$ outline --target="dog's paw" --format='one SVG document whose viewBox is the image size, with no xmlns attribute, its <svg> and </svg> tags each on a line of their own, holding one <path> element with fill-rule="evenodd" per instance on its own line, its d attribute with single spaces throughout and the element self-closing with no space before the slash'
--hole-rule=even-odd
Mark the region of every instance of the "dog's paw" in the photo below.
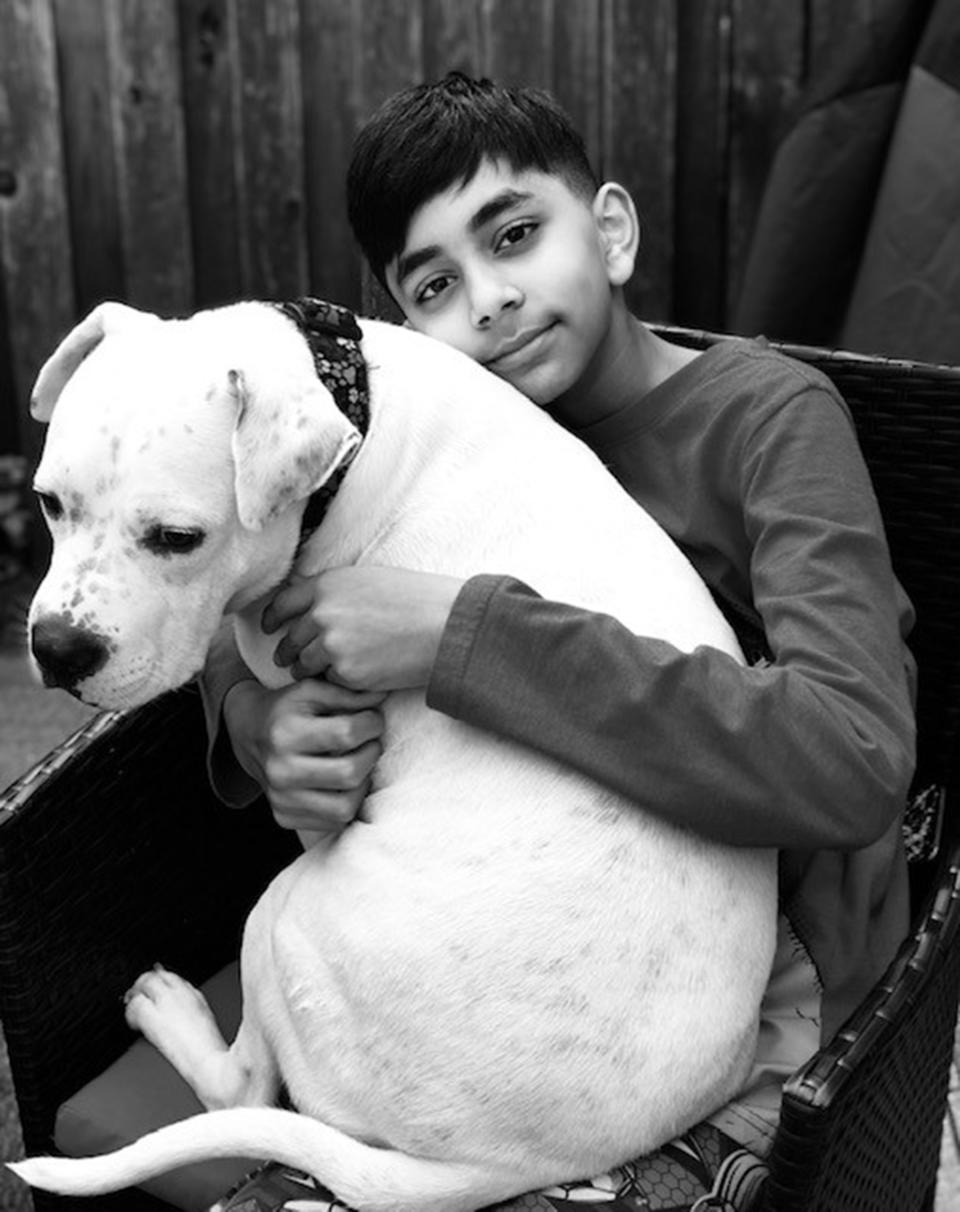
<svg viewBox="0 0 960 1212">
<path fill-rule="evenodd" d="M 218 1026 L 203 994 L 183 978 L 157 965 L 153 969 L 141 975 L 125 996 L 125 1015 L 128 1025 L 141 1033 L 167 1055 L 189 1049 L 214 1047 L 222 1050 L 224 1045 Z"/>
</svg>

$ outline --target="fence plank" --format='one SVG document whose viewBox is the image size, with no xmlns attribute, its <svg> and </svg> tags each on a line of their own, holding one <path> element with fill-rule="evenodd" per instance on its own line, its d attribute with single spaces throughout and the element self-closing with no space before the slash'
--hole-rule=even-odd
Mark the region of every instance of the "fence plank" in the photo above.
<svg viewBox="0 0 960 1212">
<path fill-rule="evenodd" d="M 600 44 L 601 36 L 601 9 L 595 0 L 562 0 L 555 8 L 552 53 L 552 91 L 571 117 L 572 121 L 584 140 L 588 156 L 598 174 L 603 152 L 602 125 Z"/>
<path fill-rule="evenodd" d="M 424 80 L 431 81 L 439 79 L 449 71 L 458 70 L 474 77 L 482 73 L 482 20 L 478 0 L 423 0 L 423 46 L 422 63 Z"/>
<path fill-rule="evenodd" d="M 106 5 L 108 42 L 113 86 L 113 117 L 118 159 L 118 182 L 126 280 L 126 297 L 132 304 L 163 313 L 181 313 L 191 309 L 194 295 L 189 236 L 189 214 L 179 66 L 179 44 L 175 9 L 145 0 L 112 0 Z"/>
<path fill-rule="evenodd" d="M 674 242 L 674 314 L 689 326 L 717 330 L 724 325 L 726 289 L 727 169 L 730 144 L 730 0 L 702 0 L 696 5 L 679 5 Z"/>
<path fill-rule="evenodd" d="M 423 79 L 423 12 L 419 2 L 407 0 L 357 0 L 360 20 L 355 37 L 358 56 L 359 120 L 363 121 L 391 94 Z"/>
<path fill-rule="evenodd" d="M 861 37 L 869 37 L 871 25 L 882 11 L 889 7 L 889 0 L 847 0 L 842 4 L 837 4 L 835 0 L 808 0 L 807 65 L 807 74 L 812 76 L 821 74 L 830 67 L 837 53 L 843 53 L 848 44 Z"/>
<path fill-rule="evenodd" d="M 314 0 L 301 6 L 301 19 L 306 209 L 310 293 L 358 309 L 361 301 L 359 256 L 349 232 L 346 216 L 345 181 L 357 119 L 358 79 L 354 49 L 356 38 L 356 5 L 349 0 Z"/>
<path fill-rule="evenodd" d="M 200 308 L 235 300 L 243 294 L 240 260 L 240 223 L 237 172 L 237 149 L 239 137 L 235 100 L 237 69 L 232 30 L 236 16 L 232 0 L 178 0 L 185 127 L 185 140 L 194 281 L 194 304 Z"/>
<path fill-rule="evenodd" d="M 728 227 L 727 314 L 733 313 L 768 170 L 779 141 L 787 129 L 804 81 L 804 43 L 805 33 L 803 5 L 790 2 L 772 5 L 766 0 L 733 0 L 731 37 L 732 65 L 731 121 L 728 197 Z"/>
<path fill-rule="evenodd" d="M 481 54 L 484 73 L 501 84 L 529 85 L 550 88 L 553 83 L 552 47 L 554 6 L 552 0 L 528 0 L 520 5 L 512 0 L 484 0 L 480 11 L 481 27 Z"/>
<path fill-rule="evenodd" d="M 2 405 L 8 419 L 3 428 L 9 440 L 18 439 L 20 453 L 36 458 L 42 433 L 26 414 L 29 392 L 40 365 L 74 320 L 71 254 L 62 151 L 52 15 L 48 0 L 0 0 L 0 71 L 5 86 L 0 91 L 0 263 L 9 358 L 4 376 L 13 392 Z"/>
<path fill-rule="evenodd" d="M 112 93 L 105 13 L 101 0 L 56 0 L 53 8 L 59 69 L 60 103 L 67 175 L 77 313 L 86 314 L 96 303 L 109 298 L 122 298 L 126 289 L 111 107 Z"/>
<path fill-rule="evenodd" d="M 241 264 L 244 295 L 276 299 L 296 296 L 307 290 L 307 255 L 303 161 L 303 131 L 299 41 L 300 31 L 297 0 L 272 0 L 268 5 L 255 0 L 236 0 L 236 65 L 239 100 L 238 176 L 241 202 Z"/>
<path fill-rule="evenodd" d="M 386 98 L 402 88 L 419 82 L 423 77 L 424 47 L 424 15 L 420 4 L 405 3 L 401 0 L 364 0 L 359 6 L 361 19 L 355 35 L 358 70 L 358 122 L 364 122 Z M 379 286 L 364 264 L 361 270 L 361 308 L 364 314 L 390 319 L 400 319 L 400 314 L 390 298 Z"/>
<path fill-rule="evenodd" d="M 631 307 L 645 318 L 658 319 L 672 315 L 673 174 L 676 112 L 676 11 L 672 0 L 648 0 L 640 6 L 628 0 L 605 0 L 603 65 L 604 95 L 603 174 L 619 181 L 629 189 L 640 211 L 643 235 L 637 270 L 626 294 Z"/>
</svg>

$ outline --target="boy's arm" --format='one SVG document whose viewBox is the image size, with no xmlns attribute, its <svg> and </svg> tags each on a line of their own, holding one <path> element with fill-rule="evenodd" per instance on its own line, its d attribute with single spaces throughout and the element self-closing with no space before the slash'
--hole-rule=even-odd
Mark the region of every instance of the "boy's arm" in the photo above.
<svg viewBox="0 0 960 1212">
<path fill-rule="evenodd" d="M 729 843 L 806 850 L 860 848 L 884 834 L 904 804 L 913 765 L 914 723 L 902 636 L 910 621 L 910 608 L 894 580 L 875 498 L 848 422 L 832 402 L 826 410 L 805 400 L 794 409 L 777 442 L 758 442 L 743 461 L 744 521 L 752 551 L 751 584 L 776 663 L 749 669 L 709 646 L 686 655 L 665 642 L 636 636 L 607 616 L 543 600 L 525 585 L 506 577 L 477 576 L 464 587 L 447 624 L 427 694 L 431 707 L 527 744 L 561 760 L 680 825 Z"/>
</svg>

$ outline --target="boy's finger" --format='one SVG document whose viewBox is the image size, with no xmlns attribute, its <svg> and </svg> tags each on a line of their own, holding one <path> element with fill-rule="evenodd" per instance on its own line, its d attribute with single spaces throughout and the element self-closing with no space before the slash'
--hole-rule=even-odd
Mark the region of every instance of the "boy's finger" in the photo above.
<svg viewBox="0 0 960 1212">
<path fill-rule="evenodd" d="M 296 683 L 296 689 L 291 688 L 291 693 L 318 714 L 361 711 L 379 707 L 387 698 L 386 692 L 378 691 L 363 691 L 346 688 L 320 678 L 315 677 Z"/>
<path fill-rule="evenodd" d="M 280 666 L 288 666 L 292 664 L 300 653 L 316 636 L 316 628 L 311 616 L 307 614 L 294 615 L 285 633 L 281 637 L 274 652 L 274 662 Z"/>
<path fill-rule="evenodd" d="M 289 636 L 284 636 L 275 649 L 273 658 L 274 662 L 277 666 L 284 667 L 289 666 L 295 658 L 297 654 L 297 649 L 291 642 Z"/>
<path fill-rule="evenodd" d="M 341 712 L 318 711 L 301 717 L 290 728 L 291 747 L 295 747 L 295 754 L 298 761 L 307 758 L 323 758 L 353 753 L 370 742 L 381 738 L 384 730 L 384 720 L 381 712 L 375 708 L 357 711 Z"/>
<path fill-rule="evenodd" d="M 288 667 L 293 665 L 301 655 L 305 644 L 309 642 L 308 637 L 300 637 L 294 634 L 292 628 L 281 640 L 274 653 L 274 663 L 281 667 Z M 306 676 L 311 673 L 322 674 L 324 665 L 311 670 Z"/>
<path fill-rule="evenodd" d="M 321 638 L 315 635 L 298 645 L 293 658 L 289 663 L 291 675 L 297 680 L 320 677 L 324 678 L 333 685 L 338 680 L 330 676 L 331 659 Z"/>
<path fill-rule="evenodd" d="M 290 619 L 302 615 L 313 603 L 313 587 L 309 579 L 282 586 L 275 594 L 264 610 L 261 619 L 261 628 L 267 634 L 274 632 Z"/>
</svg>

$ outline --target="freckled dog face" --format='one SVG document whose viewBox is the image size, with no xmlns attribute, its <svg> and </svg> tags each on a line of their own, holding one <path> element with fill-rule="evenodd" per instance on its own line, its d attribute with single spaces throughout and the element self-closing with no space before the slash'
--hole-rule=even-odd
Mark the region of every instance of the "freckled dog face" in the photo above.
<svg viewBox="0 0 960 1212">
<path fill-rule="evenodd" d="M 317 378 L 312 356 L 298 328 L 269 305 L 247 303 L 203 313 L 181 321 L 162 321 L 117 304 L 102 305 L 70 332 L 39 373 L 32 404 L 34 415 L 50 424 L 35 484 L 55 543 L 51 565 L 29 612 L 31 649 L 44 680 L 101 707 L 131 707 L 182 684 L 199 671 L 223 614 L 253 603 L 281 580 L 294 557 L 303 503 L 355 449 L 360 435 Z"/>
<path fill-rule="evenodd" d="M 227 457 L 236 411 L 225 377 L 219 390 L 208 386 L 197 398 L 196 375 L 176 374 L 181 358 L 151 375 L 133 374 L 133 366 L 145 352 L 138 342 L 107 341 L 90 356 L 66 386 L 53 416 L 35 484 L 54 543 L 51 566 L 33 601 L 30 617 L 35 651 L 47 682 L 61 685 L 87 702 L 116 707 L 133 706 L 191 678 L 199 669 L 233 587 L 232 569 L 250 559 L 248 548 L 266 540 L 238 527 L 234 486 Z M 156 359 L 155 339 L 148 354 Z"/>
</svg>

